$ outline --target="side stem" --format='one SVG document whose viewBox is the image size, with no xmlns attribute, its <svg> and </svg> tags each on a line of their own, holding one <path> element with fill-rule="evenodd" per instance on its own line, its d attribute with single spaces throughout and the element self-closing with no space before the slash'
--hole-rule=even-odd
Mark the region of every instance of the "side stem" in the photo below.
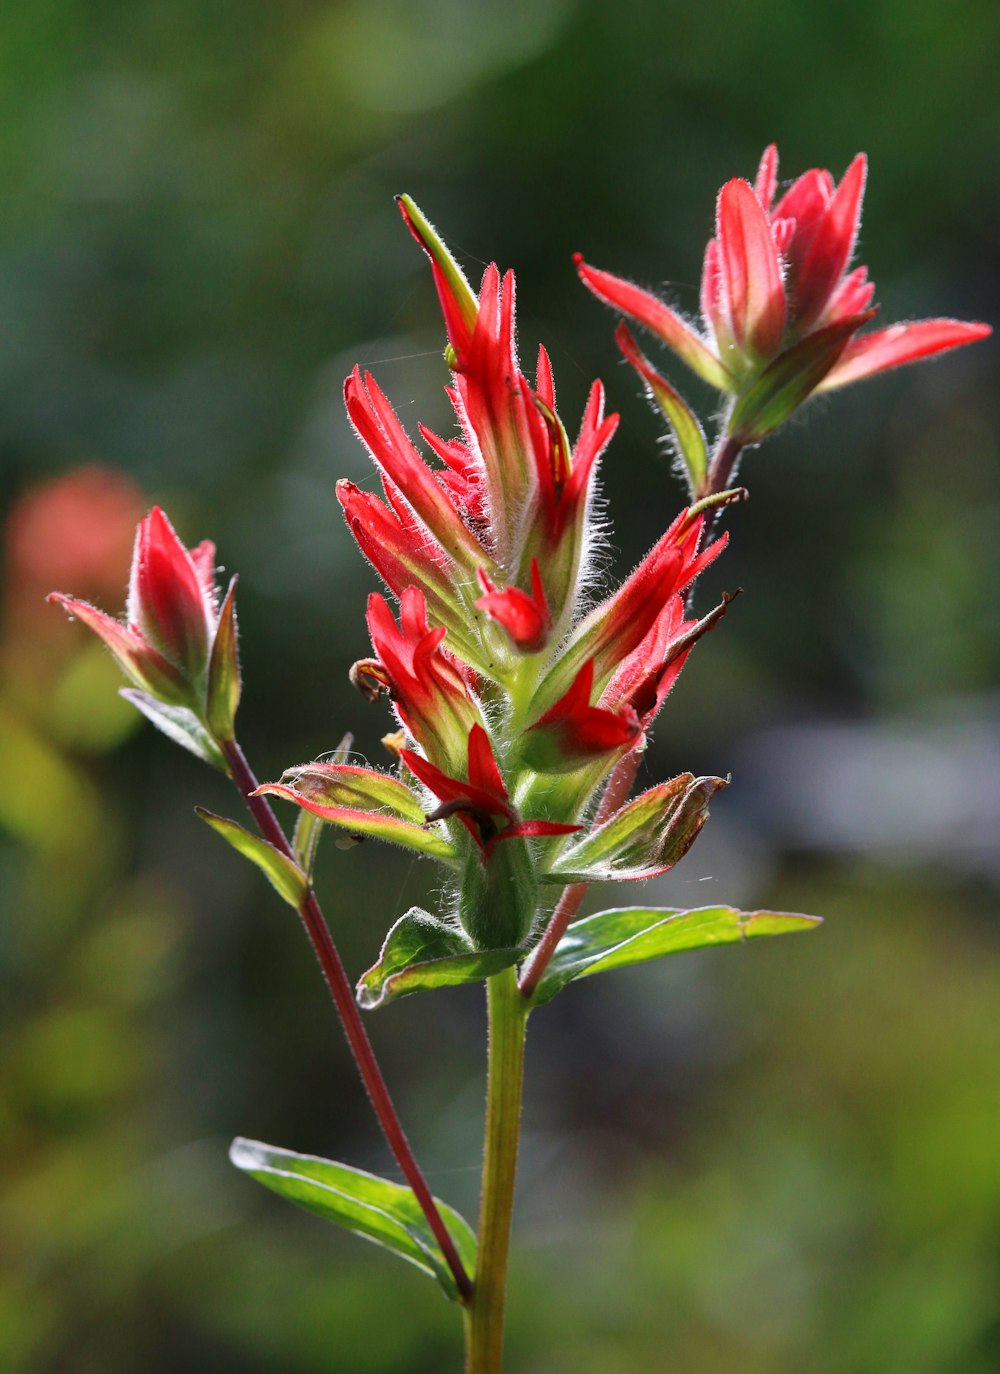
<svg viewBox="0 0 1000 1374">
<path fill-rule="evenodd" d="M 520 980 L 519 989 L 523 1000 L 529 1000 L 534 992 L 568 926 L 576 914 L 588 889 L 589 884 L 579 883 L 567 886 L 563 891 L 541 938 L 526 963 Z M 634 750 L 619 761 L 611 773 L 594 818 L 594 827 L 603 823 L 624 803 L 633 785 L 641 757 L 641 751 Z"/>
<path fill-rule="evenodd" d="M 313 889 L 310 883 L 299 913 L 339 1016 L 353 1057 L 389 1147 L 414 1194 L 441 1249 L 463 1301 L 468 1301 L 472 1293 L 472 1284 L 411 1149 L 370 1043 L 345 970 Z M 259 784 L 238 743 L 234 740 L 220 743 L 233 781 L 243 796 L 263 836 L 288 857 L 294 859 L 293 851 L 266 797 L 254 795 Z"/>
<path fill-rule="evenodd" d="M 466 1374 L 501 1374 L 506 1281 L 520 1129 L 526 1022 L 529 1009 L 519 994 L 515 968 L 510 968 L 487 980 L 489 1038 L 486 1119 L 477 1267 L 473 1296 L 466 1309 Z"/>
</svg>

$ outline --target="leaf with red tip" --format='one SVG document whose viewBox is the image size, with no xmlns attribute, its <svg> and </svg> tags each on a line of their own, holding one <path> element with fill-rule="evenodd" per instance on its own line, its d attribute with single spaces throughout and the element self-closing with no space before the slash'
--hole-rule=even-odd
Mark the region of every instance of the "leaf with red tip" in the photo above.
<svg viewBox="0 0 1000 1374">
<path fill-rule="evenodd" d="M 678 452 L 685 466 L 690 492 L 695 498 L 699 493 L 707 471 L 707 447 L 704 433 L 696 416 L 681 396 L 652 366 L 638 347 L 626 325 L 620 323 L 614 335 L 621 351 L 642 379 L 650 396 L 668 420 L 677 445 Z"/>
<path fill-rule="evenodd" d="M 320 818 L 355 836 L 381 839 L 446 862 L 453 862 L 457 856 L 454 847 L 440 832 L 393 815 L 365 809 L 326 805 L 310 800 L 291 787 L 281 784 L 265 784 L 258 790 L 263 794 L 278 796 L 304 808 Z"/>
<path fill-rule="evenodd" d="M 727 391 L 734 389 L 734 380 L 731 374 L 700 337 L 684 320 L 655 296 L 630 282 L 588 265 L 578 253 L 573 259 L 581 281 L 601 300 L 651 330 L 691 368 L 717 389 Z"/>
<path fill-rule="evenodd" d="M 133 628 L 127 626 L 88 603 L 54 591 L 47 597 L 48 603 L 58 605 L 72 618 L 78 620 L 101 639 L 113 655 L 123 672 L 142 689 L 165 703 L 176 706 L 184 706 L 191 701 L 191 690 L 178 668 L 153 647 Z"/>
<path fill-rule="evenodd" d="M 942 352 L 987 338 L 992 334 L 992 327 L 983 323 L 970 323 L 944 318 L 896 324 L 886 329 L 852 339 L 841 355 L 836 365 L 820 384 L 818 390 L 827 391 L 861 380 L 876 373 L 931 357 Z"/>
<path fill-rule="evenodd" d="M 752 187 L 743 179 L 733 179 L 725 185 L 720 193 L 717 212 L 717 232 L 725 290 L 735 342 L 741 348 L 763 358 L 771 357 L 779 349 L 785 326 L 786 306 L 781 269 L 768 218 Z"/>
</svg>

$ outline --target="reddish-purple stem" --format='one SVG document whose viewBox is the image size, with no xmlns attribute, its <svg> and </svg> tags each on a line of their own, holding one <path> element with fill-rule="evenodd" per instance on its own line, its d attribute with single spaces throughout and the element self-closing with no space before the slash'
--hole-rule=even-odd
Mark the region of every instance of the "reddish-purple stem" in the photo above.
<svg viewBox="0 0 1000 1374">
<path fill-rule="evenodd" d="M 588 889 L 589 883 L 567 885 L 559 899 L 541 939 L 529 958 L 519 981 L 519 990 L 526 999 L 532 996 L 552 958 L 559 943 L 577 912 Z M 593 821 L 595 827 L 601 825 L 623 804 L 632 788 L 641 757 L 640 751 L 634 750 L 619 761 L 612 772 L 604 791 Z"/>
<path fill-rule="evenodd" d="M 442 1251 L 463 1301 L 470 1297 L 473 1286 L 413 1154 L 378 1064 L 358 1010 L 348 978 L 313 889 L 310 884 L 299 912 L 342 1024 L 352 1054 L 389 1147 L 412 1190 Z M 232 779 L 244 798 L 263 836 L 289 858 L 294 859 L 293 851 L 266 798 L 255 794 L 258 783 L 239 745 L 232 740 L 222 745 Z"/>
</svg>

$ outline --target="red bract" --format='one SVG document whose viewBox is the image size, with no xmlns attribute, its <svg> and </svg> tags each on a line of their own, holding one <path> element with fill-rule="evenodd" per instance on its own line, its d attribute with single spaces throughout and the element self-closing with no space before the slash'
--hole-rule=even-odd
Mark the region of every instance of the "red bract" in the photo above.
<svg viewBox="0 0 1000 1374">
<path fill-rule="evenodd" d="M 988 336 L 990 326 L 947 319 L 919 321 L 859 336 L 858 331 L 871 318 L 874 289 L 864 266 L 848 271 L 859 229 L 867 166 L 863 153 L 856 157 L 838 186 L 827 171 L 812 169 L 796 180 L 776 203 L 777 151 L 774 144 L 764 152 L 755 184 L 734 178 L 722 188 L 717 203 L 716 233 L 706 248 L 701 291 L 704 332 L 700 333 L 654 295 L 576 258 L 580 278 L 601 299 L 650 329 L 691 368 L 718 389 L 735 393 L 740 399 L 731 431 L 743 442 L 758 439 L 782 422 L 813 390 L 830 389 Z"/>
<path fill-rule="evenodd" d="M 189 551 L 181 542 L 163 511 L 157 506 L 137 526 L 124 625 L 89 604 L 55 592 L 48 598 L 88 626 L 106 643 L 131 681 L 162 703 L 188 707 L 202 719 L 214 712 L 219 720 L 234 711 L 239 692 L 232 585 L 220 610 L 214 579 L 215 546 L 207 540 Z"/>
<path fill-rule="evenodd" d="M 640 733 L 640 720 L 634 709 L 626 704 L 618 712 L 591 705 L 594 677 L 594 659 L 588 659 L 576 676 L 567 692 L 530 727 L 524 745 L 524 757 L 530 766 L 542 772 L 571 771 L 594 759 L 621 752 L 633 746 Z"/>
<path fill-rule="evenodd" d="M 469 733 L 467 744 L 467 781 L 451 776 L 411 750 L 403 750 L 400 757 L 410 770 L 443 804 L 426 818 L 431 822 L 456 815 L 476 842 L 483 862 L 488 862 L 497 844 L 503 841 L 521 838 L 566 835 L 579 830 L 579 826 L 536 820 L 522 821 L 517 818 L 485 730 L 476 724 Z"/>
<path fill-rule="evenodd" d="M 501 277 L 495 265 L 487 267 L 478 298 L 437 234 L 408 197 L 399 202 L 407 225 L 431 261 L 448 333 L 448 359 L 455 383 L 448 391 L 463 435 L 459 441 L 445 441 L 422 427 L 423 437 L 448 468 L 440 477 L 461 517 L 513 584 L 529 595 L 527 583 L 533 558 L 537 560 L 553 622 L 564 629 L 572 610 L 580 571 L 586 554 L 587 511 L 597 464 L 617 425 L 617 416 L 604 416 L 604 392 L 599 382 L 592 387 L 576 443 L 572 445 L 557 413 L 551 367 L 546 350 L 539 349 L 535 386 L 521 373 L 515 347 L 513 273 Z M 399 484 L 411 505 L 416 506 L 407 486 Z M 484 557 L 487 575 L 495 581 L 494 569 Z"/>
<path fill-rule="evenodd" d="M 476 607 L 484 611 L 504 628 L 516 647 L 528 653 L 538 653 L 544 647 L 551 628 L 551 620 L 537 559 L 531 559 L 531 594 L 526 593 L 517 588 L 498 590 L 484 569 L 478 569 L 479 580 L 485 594 L 474 603 Z"/>
<path fill-rule="evenodd" d="M 565 650 L 546 675 L 531 705 L 536 721 L 567 692 L 586 662 L 592 662 L 596 691 L 602 692 L 616 669 L 642 643 L 671 599 L 686 589 L 726 546 L 726 534 L 703 550 L 700 546 L 704 517 L 684 509 L 620 589 L 582 620 L 567 642 Z"/>
<path fill-rule="evenodd" d="M 402 592 L 399 627 L 383 597 L 373 593 L 368 600 L 367 622 L 372 641 L 390 695 L 402 723 L 418 743 L 454 768 L 463 764 L 469 732 L 482 719 L 460 666 L 442 647 L 446 630 L 428 626 L 425 600 L 421 591 L 411 587 Z"/>
</svg>

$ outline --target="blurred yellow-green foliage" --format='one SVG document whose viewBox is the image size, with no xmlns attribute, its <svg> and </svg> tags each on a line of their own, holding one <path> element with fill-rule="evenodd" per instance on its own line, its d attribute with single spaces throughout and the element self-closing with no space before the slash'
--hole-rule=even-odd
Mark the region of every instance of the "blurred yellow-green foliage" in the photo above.
<svg viewBox="0 0 1000 1374">
<path fill-rule="evenodd" d="M 303 939 L 268 889 L 192 817 L 195 801 L 233 814 L 223 783 L 128 715 L 109 662 L 40 602 L 52 584 L 120 606 L 134 512 L 162 500 L 187 540 L 213 536 L 226 569 L 240 573 L 246 747 L 264 777 L 334 746 L 346 728 L 375 760 L 387 720 L 350 692 L 345 669 L 365 648 L 361 602 L 374 581 L 351 545 L 332 495 L 336 476 L 370 477 L 341 411 L 340 384 L 354 361 L 371 365 L 407 423 L 445 423 L 440 325 L 426 264 L 397 219 L 391 194 L 409 190 L 476 274 L 490 257 L 518 269 L 523 356 L 547 342 L 571 430 L 591 377 L 602 374 L 624 423 L 604 469 L 617 568 L 626 568 L 680 504 L 656 426 L 611 344 L 612 319 L 576 285 L 570 252 L 668 292 L 691 310 L 716 189 L 777 139 L 788 176 L 868 150 L 872 169 L 862 245 L 887 320 L 938 314 L 993 320 L 997 297 L 1000 8 L 984 0 L 848 0 L 839 6 L 531 0 L 344 0 L 343 4 L 37 0 L 5 12 L 0 39 L 2 493 L 7 509 L 0 707 L 0 1138 L 0 1368 L 23 1374 L 437 1374 L 460 1366 L 457 1316 L 418 1273 L 266 1195 L 225 1163 L 237 1132 L 392 1173 Z M 747 593 L 695 656 L 662 718 L 647 776 L 683 767 L 735 775 L 698 847 L 641 900 L 799 908 L 828 918 L 817 936 L 682 959 L 574 988 L 532 1020 L 509 1360 L 522 1374 L 988 1374 L 1000 1364 L 1000 1065 L 998 629 L 1000 594 L 994 344 L 833 397 L 745 464 L 754 499 L 731 516 L 732 542 L 712 581 Z M 375 1015 L 370 1027 L 435 1190 L 474 1216 L 482 1092 L 482 999 L 469 989 L 409 1000 Z M 319 883 L 351 972 L 367 967 L 389 922 L 433 885 L 426 869 L 394 854 L 327 847 Z"/>
</svg>

